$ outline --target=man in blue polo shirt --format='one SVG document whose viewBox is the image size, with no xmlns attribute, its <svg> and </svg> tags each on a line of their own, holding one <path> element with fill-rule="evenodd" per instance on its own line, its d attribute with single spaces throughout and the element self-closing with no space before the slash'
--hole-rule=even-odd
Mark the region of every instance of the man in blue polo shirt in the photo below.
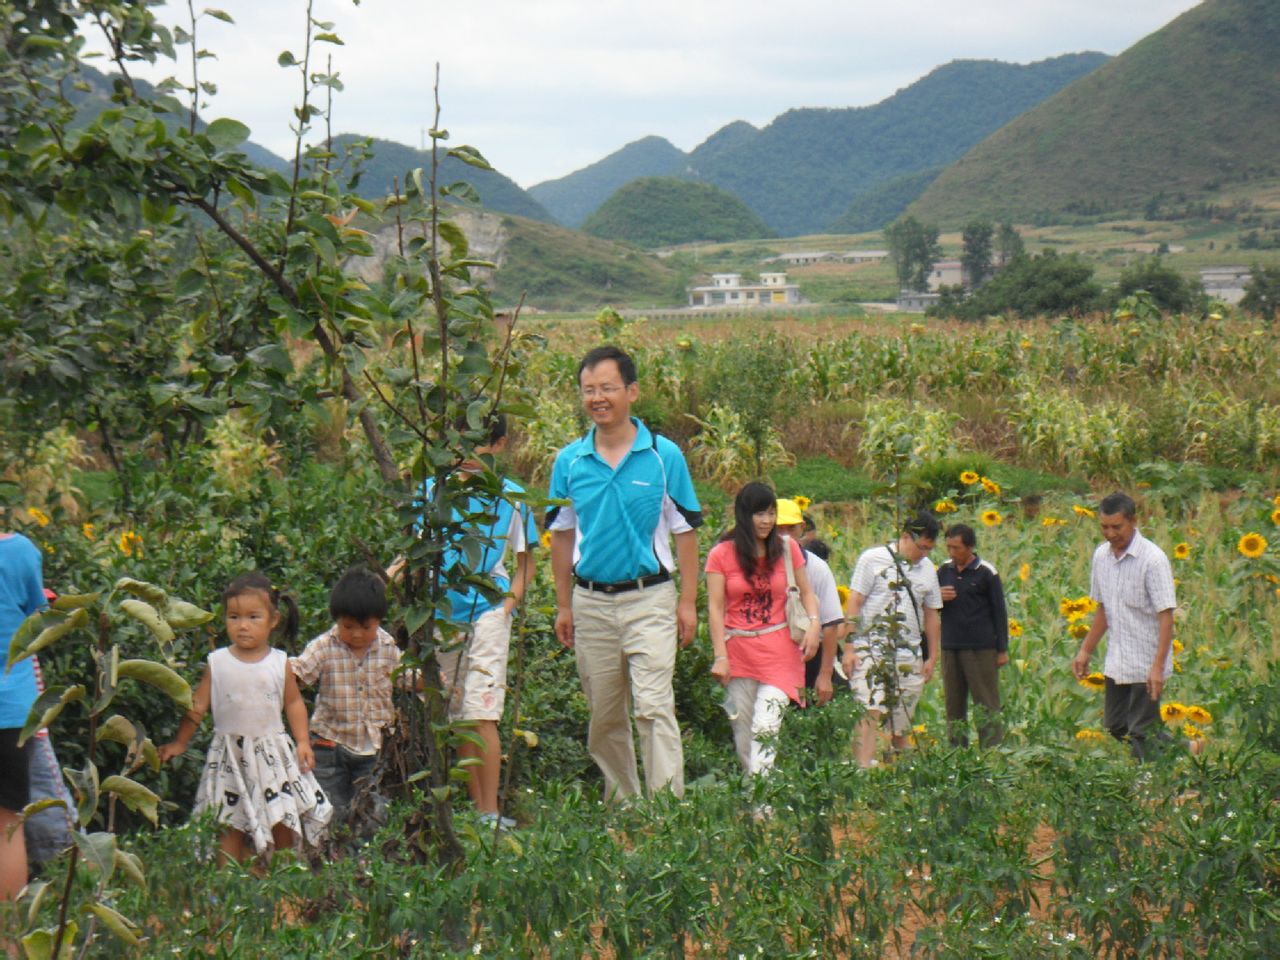
<svg viewBox="0 0 1280 960">
<path fill-rule="evenodd" d="M 590 350 L 578 367 L 578 382 L 583 405 L 594 426 L 585 436 L 561 449 L 553 468 L 548 497 L 568 503 L 551 509 L 547 519 L 558 608 L 555 627 L 559 641 L 573 651 L 591 714 L 587 747 L 604 775 L 607 801 L 640 794 L 630 715 L 634 713 L 649 794 L 668 786 L 678 796 L 683 794 L 683 756 L 672 685 L 677 642 L 686 646 L 695 636 L 700 509 L 684 457 L 675 443 L 652 432 L 629 412 L 639 393 L 634 360 L 614 345 Z M 674 565 L 680 569 L 679 600 L 670 574 Z M 675 540 L 675 564 L 670 550 L 670 537 Z"/>
</svg>

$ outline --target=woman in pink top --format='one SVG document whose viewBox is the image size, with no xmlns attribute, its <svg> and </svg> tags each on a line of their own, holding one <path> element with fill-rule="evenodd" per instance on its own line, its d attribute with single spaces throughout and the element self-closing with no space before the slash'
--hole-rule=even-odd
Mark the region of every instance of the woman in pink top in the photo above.
<svg viewBox="0 0 1280 960">
<path fill-rule="evenodd" d="M 789 699 L 799 703 L 804 681 L 804 662 L 813 657 L 819 647 L 820 631 L 817 600 L 804 569 L 804 554 L 797 544 L 776 531 L 776 496 L 767 485 L 753 481 L 742 488 L 734 500 L 735 527 L 710 550 L 706 563 L 710 632 L 715 658 L 711 674 L 728 688 L 735 744 L 740 761 L 749 775 L 766 773 L 776 757 L 773 744 Z M 810 620 L 802 644 L 792 641 L 785 614 L 787 579 L 783 550 L 791 551 L 796 583 Z"/>
</svg>

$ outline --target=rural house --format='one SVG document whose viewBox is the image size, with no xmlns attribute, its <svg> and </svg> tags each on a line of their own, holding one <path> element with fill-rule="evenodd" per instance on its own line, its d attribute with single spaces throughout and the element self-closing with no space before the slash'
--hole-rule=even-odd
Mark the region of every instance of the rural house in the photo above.
<svg viewBox="0 0 1280 960">
<path fill-rule="evenodd" d="M 710 285 L 693 286 L 689 291 L 689 306 L 695 308 L 714 308 L 774 306 L 793 305 L 801 302 L 798 285 L 787 283 L 785 272 L 764 272 L 757 283 L 742 283 L 741 273 L 718 273 L 712 275 Z"/>
</svg>

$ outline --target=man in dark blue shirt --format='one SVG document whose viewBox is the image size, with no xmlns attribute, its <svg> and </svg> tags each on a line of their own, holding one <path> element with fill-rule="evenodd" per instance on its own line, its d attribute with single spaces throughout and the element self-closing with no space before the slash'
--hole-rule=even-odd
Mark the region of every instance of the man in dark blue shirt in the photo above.
<svg viewBox="0 0 1280 960">
<path fill-rule="evenodd" d="M 968 701 L 971 695 L 979 715 L 979 739 L 983 748 L 1001 743 L 1003 732 L 998 716 L 1001 706 L 997 670 L 1008 662 L 1008 619 L 1002 584 L 995 567 L 976 556 L 976 532 L 966 524 L 955 524 L 945 531 L 945 541 L 949 559 L 939 568 L 938 577 L 943 602 L 942 617 L 942 668 L 946 712 L 951 743 L 958 746 L 968 745 L 966 729 Z"/>
</svg>

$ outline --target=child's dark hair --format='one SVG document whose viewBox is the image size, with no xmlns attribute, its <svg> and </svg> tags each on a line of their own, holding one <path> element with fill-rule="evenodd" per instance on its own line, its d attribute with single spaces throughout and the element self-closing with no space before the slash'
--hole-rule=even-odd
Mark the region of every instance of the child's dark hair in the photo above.
<svg viewBox="0 0 1280 960">
<path fill-rule="evenodd" d="M 805 550 L 826 562 L 830 558 L 830 548 L 822 539 L 814 538 L 805 545 Z"/>
<path fill-rule="evenodd" d="M 486 446 L 497 445 L 508 433 L 508 422 L 505 414 L 498 412 L 491 412 L 483 418 L 479 431 L 484 436 L 484 440 L 479 442 L 479 445 Z M 461 433 L 465 433 L 471 430 L 467 417 L 465 415 L 458 418 L 454 423 L 454 427 Z"/>
<path fill-rule="evenodd" d="M 386 619 L 388 607 L 385 581 L 380 574 L 363 565 L 356 565 L 349 568 L 331 589 L 329 609 L 332 618 L 350 617 L 363 623 L 371 618 Z"/>
<path fill-rule="evenodd" d="M 276 632 L 286 640 L 293 641 L 298 635 L 300 620 L 298 606 L 292 597 L 280 591 L 264 573 L 255 570 L 240 575 L 233 579 L 223 591 L 223 607 L 232 599 L 254 591 L 264 594 L 273 610 L 282 613 L 281 622 Z"/>
</svg>

